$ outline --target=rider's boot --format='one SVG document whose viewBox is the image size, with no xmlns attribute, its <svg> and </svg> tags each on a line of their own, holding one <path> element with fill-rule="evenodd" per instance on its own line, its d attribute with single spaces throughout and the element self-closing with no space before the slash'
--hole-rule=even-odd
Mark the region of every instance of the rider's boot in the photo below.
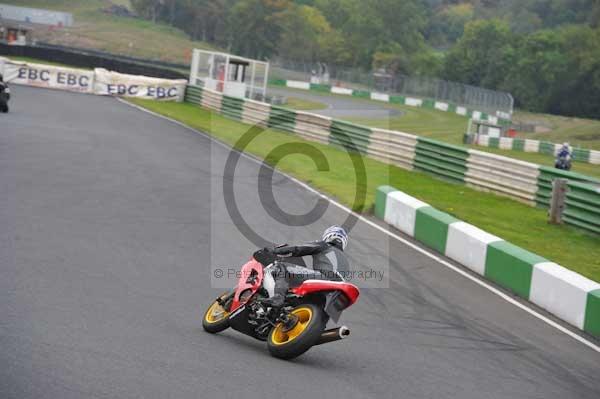
<svg viewBox="0 0 600 399">
<path fill-rule="evenodd" d="M 262 300 L 261 302 L 265 305 L 269 307 L 277 309 L 282 307 L 285 303 L 285 299 L 284 295 L 278 293 L 276 294 L 275 294 L 271 297 L 263 299 Z"/>
<path fill-rule="evenodd" d="M 268 298 L 263 299 L 262 302 L 266 305 L 276 309 L 280 308 L 285 304 L 285 300 L 289 285 L 286 274 L 286 270 L 284 265 L 279 265 L 278 269 L 273 275 L 275 284 L 274 289 L 274 295 Z"/>
</svg>

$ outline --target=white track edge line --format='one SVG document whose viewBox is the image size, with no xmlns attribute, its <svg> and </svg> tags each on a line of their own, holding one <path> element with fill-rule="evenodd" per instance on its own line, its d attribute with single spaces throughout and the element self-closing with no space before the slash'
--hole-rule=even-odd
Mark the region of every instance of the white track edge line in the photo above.
<svg viewBox="0 0 600 399">
<path fill-rule="evenodd" d="M 503 299 L 569 336 L 596 351 L 600 353 L 600 346 L 597 345 L 576 333 L 534 310 L 481 279 L 453 265 L 437 255 L 424 249 L 402 237 L 384 228 L 324 194 L 303 182 L 264 163 L 258 158 L 245 152 L 240 152 L 241 156 L 251 160 L 261 165 L 264 165 L 295 182 L 302 187 L 324 199 L 348 213 L 353 215 L 363 222 L 397 240 L 443 265 L 487 289 Z M 231 151 L 232 147 L 210 135 L 186 125 L 183 123 L 174 119 L 157 113 L 117 97 L 117 100 L 139 110 L 174 123 L 186 129 L 208 138 L 215 143 Z"/>
</svg>

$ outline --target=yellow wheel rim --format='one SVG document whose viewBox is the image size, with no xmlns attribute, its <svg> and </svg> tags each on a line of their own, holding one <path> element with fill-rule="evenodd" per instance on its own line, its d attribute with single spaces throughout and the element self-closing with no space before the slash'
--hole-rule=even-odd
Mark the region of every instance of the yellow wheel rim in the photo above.
<svg viewBox="0 0 600 399">
<path fill-rule="evenodd" d="M 278 345 L 286 344 L 291 342 L 301 335 L 308 327 L 312 318 L 312 312 L 310 308 L 303 307 L 292 310 L 291 314 L 295 315 L 298 319 L 295 325 L 287 331 L 283 323 L 278 323 L 273 332 L 271 335 L 271 340 L 273 344 Z"/>
<path fill-rule="evenodd" d="M 205 317 L 206 322 L 211 323 L 215 323 L 220 321 L 229 316 L 229 314 L 216 300 L 209 308 L 206 312 Z"/>
</svg>

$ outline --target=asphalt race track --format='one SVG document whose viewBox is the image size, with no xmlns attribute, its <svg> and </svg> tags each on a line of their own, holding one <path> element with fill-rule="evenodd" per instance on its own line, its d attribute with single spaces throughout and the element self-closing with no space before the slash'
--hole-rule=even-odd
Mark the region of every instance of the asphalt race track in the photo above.
<svg viewBox="0 0 600 399">
<path fill-rule="evenodd" d="M 423 254 L 360 221 L 352 231 L 349 254 L 354 265 L 366 268 L 390 261 L 389 288 L 363 289 L 358 303 L 344 314 L 342 321 L 353 330 L 350 339 L 314 348 L 292 363 L 270 358 L 265 344 L 229 330 L 216 336 L 203 332 L 200 321 L 205 307 L 222 291 L 211 284 L 211 264 L 238 266 L 247 260 L 254 247 L 233 225 L 222 198 L 224 164 L 230 151 L 199 134 L 108 98 L 13 86 L 14 97 L 10 114 L 0 116 L 0 399 L 141 398 L 458 398 L 462 399 L 539 398 L 600 398 L 600 354 Z M 292 242 L 317 238 L 326 226 L 342 222 L 348 215 L 331 205 L 321 219 L 304 228 L 288 228 L 272 220 L 260 206 L 257 187 L 259 164 L 241 157 L 234 184 L 238 206 L 248 223 L 271 240 Z M 304 213 L 314 205 L 317 196 L 277 173 L 272 180 L 275 199 L 287 212 Z"/>
<path fill-rule="evenodd" d="M 394 108 L 385 103 L 354 98 L 350 96 L 336 95 L 320 95 L 306 90 L 283 88 L 278 88 L 268 87 L 268 93 L 288 97 L 294 97 L 326 104 L 328 108 L 320 110 L 306 111 L 335 118 L 341 118 L 356 117 L 372 119 L 384 119 L 399 115 L 402 113 L 398 108 Z"/>
</svg>

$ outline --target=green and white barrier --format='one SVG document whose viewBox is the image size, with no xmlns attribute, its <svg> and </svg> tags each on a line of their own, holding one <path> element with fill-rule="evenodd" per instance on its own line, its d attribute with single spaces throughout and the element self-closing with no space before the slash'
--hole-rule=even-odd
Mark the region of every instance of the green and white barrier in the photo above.
<svg viewBox="0 0 600 399">
<path fill-rule="evenodd" d="M 555 157 L 562 147 L 562 144 L 548 142 L 528 139 L 503 137 L 499 138 L 490 137 L 487 135 L 473 135 L 465 135 L 465 143 L 467 141 L 480 146 L 525 152 L 540 153 Z M 573 160 L 579 162 L 595 164 L 600 164 L 600 151 L 581 148 L 571 147 Z"/>
<path fill-rule="evenodd" d="M 563 219 L 566 223 L 578 226 L 579 227 L 600 234 L 600 186 L 594 186 L 587 184 L 580 183 L 572 181 L 568 181 L 568 190 L 566 194 L 565 208 L 563 212 Z"/>
<path fill-rule="evenodd" d="M 420 107 L 434 109 L 445 112 L 451 112 L 460 115 L 473 117 L 474 119 L 487 120 L 493 123 L 500 123 L 505 124 L 510 123 L 510 120 L 498 115 L 507 115 L 499 110 L 495 116 L 484 112 L 445 102 L 441 102 L 431 99 L 425 99 L 401 96 L 390 95 L 385 93 L 379 93 L 321 84 L 313 84 L 308 82 L 291 80 L 283 80 L 279 79 L 269 81 L 273 85 L 285 86 L 294 89 L 309 90 L 356 97 L 391 103 L 409 105 L 407 106 Z"/>
<path fill-rule="evenodd" d="M 536 204 L 542 207 L 549 208 L 552 194 L 552 183 L 554 179 L 561 178 L 565 179 L 571 182 L 578 183 L 591 184 L 597 187 L 600 187 L 600 180 L 581 174 L 573 172 L 569 172 L 544 166 L 538 166 L 539 170 L 538 181 L 537 185 L 538 189 L 536 193 Z"/>
<path fill-rule="evenodd" d="M 600 338 L 600 284 L 584 277 L 546 259 L 503 240 L 476 227 L 438 210 L 419 200 L 389 186 L 382 186 L 377 189 L 375 211 L 375 215 L 414 239 L 461 264 L 521 297 L 530 301 L 574 326 Z"/>
<path fill-rule="evenodd" d="M 549 207 L 553 179 L 560 177 L 576 182 L 596 184 L 600 185 L 600 181 L 587 176 L 558 170 L 497 155 L 452 145 L 406 133 L 363 126 L 307 112 L 294 111 L 289 109 L 251 100 L 233 98 L 215 91 L 189 85 L 185 100 L 195 103 L 219 113 L 229 118 L 249 124 L 275 128 L 294 134 L 306 139 L 342 147 L 348 150 L 358 152 L 387 163 L 409 170 L 415 169 L 449 181 L 467 185 L 481 191 L 487 191 L 506 196 L 534 206 Z M 564 219 L 569 223 L 576 221 L 574 217 Z M 431 102 L 430 107 L 441 106 Z M 576 226 L 583 227 L 582 222 Z"/>
</svg>

